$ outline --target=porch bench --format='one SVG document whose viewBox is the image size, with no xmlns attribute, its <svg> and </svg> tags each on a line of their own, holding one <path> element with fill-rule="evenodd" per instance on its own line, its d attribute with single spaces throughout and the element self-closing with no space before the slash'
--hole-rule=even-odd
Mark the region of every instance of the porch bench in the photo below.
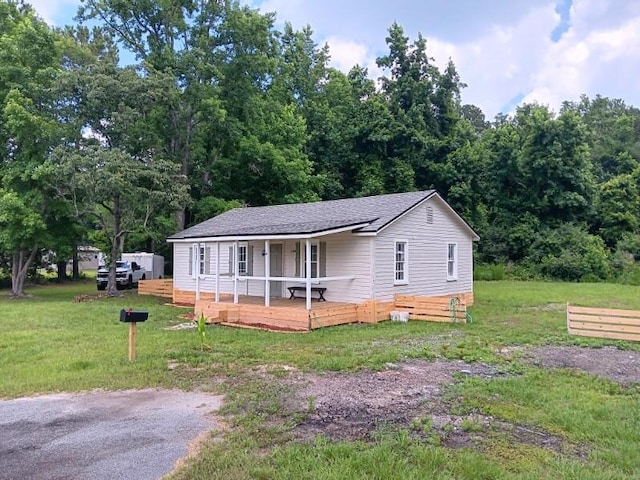
<svg viewBox="0 0 640 480">
<path fill-rule="evenodd" d="M 290 299 L 298 298 L 302 297 L 295 297 L 295 293 L 299 291 L 306 293 L 307 289 L 305 286 L 293 286 L 291 287 L 287 287 L 290 293 Z M 315 292 L 319 294 L 318 301 L 327 301 L 324 297 L 324 292 L 328 289 L 325 287 L 311 287 L 311 292 L 313 293 Z"/>
</svg>

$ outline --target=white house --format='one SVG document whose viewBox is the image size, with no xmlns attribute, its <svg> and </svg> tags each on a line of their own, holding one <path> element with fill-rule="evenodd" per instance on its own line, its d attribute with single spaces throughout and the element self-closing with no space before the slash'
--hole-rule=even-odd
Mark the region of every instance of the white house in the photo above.
<svg viewBox="0 0 640 480">
<path fill-rule="evenodd" d="M 465 298 L 469 304 L 473 299 L 473 242 L 480 238 L 467 223 L 433 190 L 348 199 L 261 207 L 236 208 L 171 236 L 167 240 L 174 245 L 174 298 L 192 303 L 204 297 L 220 302 L 222 295 L 236 303 L 246 296 L 263 298 L 264 305 L 268 307 L 272 298 L 286 298 L 300 296 L 306 299 L 306 309 L 311 311 L 313 299 L 358 304 L 372 300 L 383 302 L 393 300 L 396 295 L 435 297 L 456 295 Z"/>
</svg>

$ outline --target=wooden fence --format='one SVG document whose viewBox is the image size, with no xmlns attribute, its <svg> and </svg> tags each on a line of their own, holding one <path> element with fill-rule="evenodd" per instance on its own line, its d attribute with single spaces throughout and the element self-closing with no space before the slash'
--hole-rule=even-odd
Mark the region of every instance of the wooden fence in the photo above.
<svg viewBox="0 0 640 480">
<path fill-rule="evenodd" d="M 408 312 L 410 319 L 431 321 L 436 322 L 466 322 L 467 313 L 465 304 L 457 300 L 452 303 L 451 298 L 443 297 L 416 297 L 412 296 L 396 295 L 395 300 L 395 310 Z"/>
<path fill-rule="evenodd" d="M 567 326 L 569 334 L 590 337 L 623 340 L 640 341 L 640 311 L 613 309 L 590 308 L 567 305 Z"/>
<path fill-rule="evenodd" d="M 173 299 L 173 279 L 155 279 L 153 280 L 140 280 L 138 284 L 138 295 L 150 295 Z"/>
</svg>

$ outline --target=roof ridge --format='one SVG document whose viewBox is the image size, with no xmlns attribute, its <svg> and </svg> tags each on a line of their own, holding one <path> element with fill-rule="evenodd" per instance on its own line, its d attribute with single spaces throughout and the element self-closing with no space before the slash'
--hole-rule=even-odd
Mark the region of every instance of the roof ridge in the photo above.
<svg viewBox="0 0 640 480">
<path fill-rule="evenodd" d="M 358 224 L 369 224 L 358 229 L 359 232 L 376 232 L 434 194 L 435 190 L 412 191 L 378 195 L 280 205 L 237 207 L 168 237 L 174 239 L 213 237 L 236 237 L 280 235 L 310 234 L 333 231 L 346 228 Z"/>
</svg>

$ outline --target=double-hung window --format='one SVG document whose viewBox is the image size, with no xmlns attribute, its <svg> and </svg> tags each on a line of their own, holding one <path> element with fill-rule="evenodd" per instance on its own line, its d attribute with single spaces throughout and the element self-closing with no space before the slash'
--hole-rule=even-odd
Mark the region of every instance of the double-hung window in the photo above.
<svg viewBox="0 0 640 480">
<path fill-rule="evenodd" d="M 200 244 L 199 247 L 198 252 L 199 250 L 198 259 L 198 267 L 199 275 L 205 275 L 206 269 L 206 248 L 204 244 Z"/>
<path fill-rule="evenodd" d="M 311 278 L 318 278 L 318 270 L 319 252 L 318 250 L 320 246 L 316 243 L 311 243 Z"/>
<path fill-rule="evenodd" d="M 189 274 L 193 279 L 197 276 L 201 277 L 210 274 L 210 248 L 203 243 L 198 244 L 194 243 L 189 249 L 190 262 L 189 265 Z"/>
<path fill-rule="evenodd" d="M 326 276 L 326 242 L 312 240 L 310 245 L 311 249 L 310 260 L 310 278 L 321 278 Z M 296 243 L 296 266 L 295 277 L 306 278 L 306 245 L 304 241 Z"/>
<path fill-rule="evenodd" d="M 248 272 L 248 244 L 244 243 L 238 245 L 238 276 L 246 276 Z"/>
<path fill-rule="evenodd" d="M 449 243 L 447 247 L 447 280 L 452 281 L 457 280 L 458 272 L 457 243 Z"/>
<path fill-rule="evenodd" d="M 311 254 L 310 258 L 311 270 L 310 278 L 318 278 L 319 270 L 319 244 L 316 242 L 311 242 Z M 303 252 L 300 257 L 302 277 L 306 277 L 306 248 L 305 244 L 301 242 L 299 249 Z"/>
<path fill-rule="evenodd" d="M 394 245 L 395 255 L 395 270 L 394 285 L 403 285 L 408 284 L 408 241 L 395 241 Z"/>
</svg>

